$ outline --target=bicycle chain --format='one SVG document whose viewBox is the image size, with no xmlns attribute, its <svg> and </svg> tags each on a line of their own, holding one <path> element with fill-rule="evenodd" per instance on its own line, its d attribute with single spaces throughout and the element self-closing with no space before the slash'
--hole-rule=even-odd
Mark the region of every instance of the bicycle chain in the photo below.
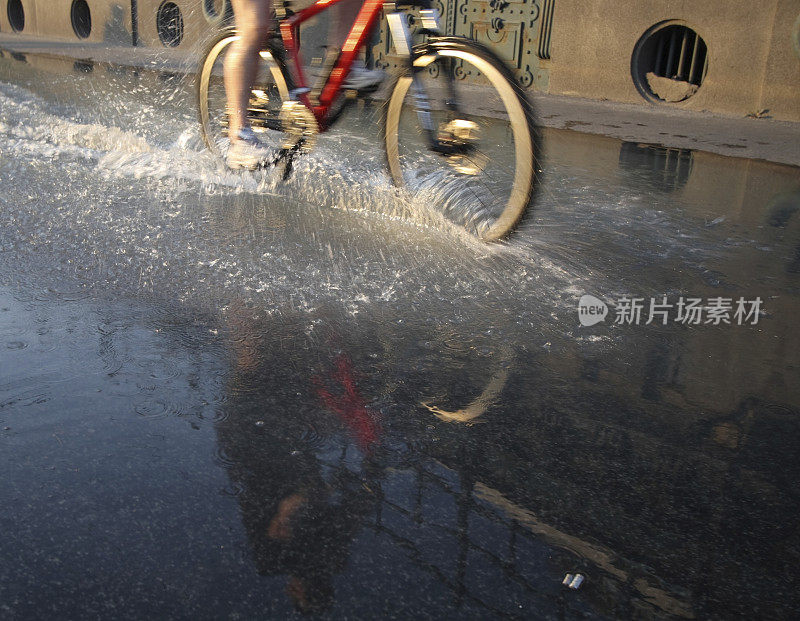
<svg viewBox="0 0 800 621">
<path fill-rule="evenodd" d="M 282 106 L 279 117 L 283 131 L 288 135 L 282 146 L 283 149 L 291 150 L 299 144 L 301 152 L 309 152 L 314 146 L 319 129 L 316 119 L 311 111 L 299 101 L 285 101 Z"/>
</svg>

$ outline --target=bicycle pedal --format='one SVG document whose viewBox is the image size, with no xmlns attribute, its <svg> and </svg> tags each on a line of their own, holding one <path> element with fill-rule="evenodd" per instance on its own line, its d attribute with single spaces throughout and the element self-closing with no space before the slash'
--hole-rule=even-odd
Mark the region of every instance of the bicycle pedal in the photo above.
<svg viewBox="0 0 800 621">
<path fill-rule="evenodd" d="M 359 89 L 345 89 L 345 96 L 350 99 L 363 98 L 369 97 L 378 91 L 381 85 L 382 84 L 373 85 Z"/>
</svg>

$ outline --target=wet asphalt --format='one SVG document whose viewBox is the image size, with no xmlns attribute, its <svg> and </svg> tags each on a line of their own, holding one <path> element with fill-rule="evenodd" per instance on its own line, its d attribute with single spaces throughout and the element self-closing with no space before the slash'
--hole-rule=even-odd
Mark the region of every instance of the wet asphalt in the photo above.
<svg viewBox="0 0 800 621">
<path fill-rule="evenodd" d="M 793 618 L 798 602 L 800 378 L 800 169 L 559 130 L 546 131 L 541 181 L 533 211 L 516 234 L 502 244 L 484 246 L 437 216 L 435 207 L 390 185 L 378 137 L 380 105 L 354 108 L 284 184 L 269 173 L 229 173 L 201 147 L 191 81 L 176 75 L 4 53 L 0 60 L 0 514 L 0 618 L 279 618 L 308 615 L 324 618 Z M 582 326 L 578 302 L 587 294 L 608 308 L 604 321 Z M 577 591 L 561 585 L 567 573 L 586 577 Z"/>
</svg>

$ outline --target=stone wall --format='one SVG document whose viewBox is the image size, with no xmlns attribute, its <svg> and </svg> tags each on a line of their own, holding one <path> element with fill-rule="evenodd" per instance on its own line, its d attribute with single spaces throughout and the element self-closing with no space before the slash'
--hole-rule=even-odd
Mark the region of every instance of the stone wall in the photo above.
<svg viewBox="0 0 800 621">
<path fill-rule="evenodd" d="M 701 85 L 693 96 L 672 105 L 694 110 L 704 110 L 741 115 L 756 113 L 765 109 L 775 118 L 800 120 L 800 50 L 793 49 L 792 32 L 800 28 L 800 4 L 795 0 L 767 0 L 757 3 L 734 0 L 710 0 L 706 2 L 693 2 L 686 0 L 638 0 L 634 2 L 609 3 L 598 0 L 556 0 L 552 46 L 550 92 L 636 103 L 644 100 L 631 75 L 637 70 L 633 65 L 637 43 L 654 26 L 671 23 L 690 28 L 702 38 L 707 47 L 707 69 Z M 647 58 L 639 58 L 641 62 L 647 65 Z"/>
<path fill-rule="evenodd" d="M 710 0 L 704 3 L 687 0 L 640 0 L 614 3 L 602 0 L 436 0 L 446 33 L 472 37 L 489 45 L 511 64 L 521 84 L 536 91 L 647 105 L 667 106 L 735 115 L 764 114 L 777 119 L 800 121 L 800 5 L 797 0 L 765 0 L 759 4 L 737 0 Z M 193 49 L 199 39 L 224 22 L 227 0 L 0 0 L 0 30 L 50 39 Z M 398 63 L 384 22 L 372 55 L 379 66 L 390 68 Z M 417 26 L 413 13 L 409 15 L 410 25 Z"/>
<path fill-rule="evenodd" d="M 0 0 L 0 32 L 11 32 L 56 40 L 98 42 L 156 47 L 192 47 L 202 35 L 221 24 L 225 16 L 226 0 Z M 18 16 L 21 12 L 24 17 L 21 23 Z"/>
</svg>

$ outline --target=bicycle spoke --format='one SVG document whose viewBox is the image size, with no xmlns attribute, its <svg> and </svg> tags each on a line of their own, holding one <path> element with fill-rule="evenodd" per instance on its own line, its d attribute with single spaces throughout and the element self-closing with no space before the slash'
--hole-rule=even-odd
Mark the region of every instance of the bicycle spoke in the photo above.
<svg viewBox="0 0 800 621">
<path fill-rule="evenodd" d="M 447 217 L 469 228 L 478 227 L 476 233 L 487 239 L 497 239 L 514 227 L 526 208 L 533 186 L 533 140 L 529 104 L 521 97 L 499 61 L 484 49 L 467 42 L 452 42 L 453 50 L 432 51 L 421 57 L 429 64 L 417 74 L 417 84 L 425 91 L 438 144 L 429 145 L 416 117 L 415 107 L 416 99 L 409 92 L 409 82 L 399 82 L 392 93 L 387 111 L 387 152 L 394 182 L 431 193 Z M 461 78 L 469 78 L 472 83 L 454 77 L 456 57 Z"/>
</svg>

